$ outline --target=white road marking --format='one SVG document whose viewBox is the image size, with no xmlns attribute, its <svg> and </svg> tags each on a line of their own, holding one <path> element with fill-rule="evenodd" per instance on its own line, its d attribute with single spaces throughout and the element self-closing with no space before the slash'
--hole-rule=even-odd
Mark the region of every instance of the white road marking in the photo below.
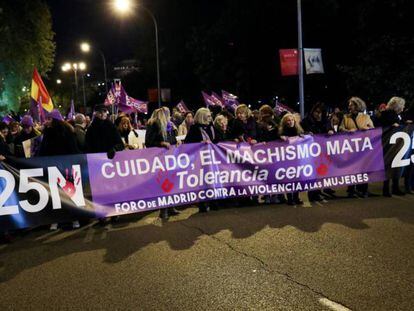
<svg viewBox="0 0 414 311">
<path fill-rule="evenodd" d="M 345 307 L 340 304 L 337 303 L 330 300 L 326 298 L 319 298 L 319 302 L 323 305 L 334 311 L 351 311 L 351 309 Z"/>
</svg>

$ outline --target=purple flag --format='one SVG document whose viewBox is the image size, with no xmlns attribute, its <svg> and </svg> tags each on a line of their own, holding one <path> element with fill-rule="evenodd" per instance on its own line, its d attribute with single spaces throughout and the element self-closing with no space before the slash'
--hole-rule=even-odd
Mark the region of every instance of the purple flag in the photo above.
<svg viewBox="0 0 414 311">
<path fill-rule="evenodd" d="M 148 102 L 144 102 L 137 99 L 135 99 L 129 96 L 126 96 L 126 105 L 119 105 L 119 109 L 122 111 L 124 110 L 122 109 L 128 110 L 128 108 L 133 109 L 133 111 L 131 112 L 148 113 Z"/>
<path fill-rule="evenodd" d="M 188 113 L 186 112 L 190 112 L 190 111 L 182 99 L 177 105 L 178 106 L 176 106 L 179 111 L 183 114 Z"/>
<path fill-rule="evenodd" d="M 207 107 L 211 106 L 215 106 L 216 104 L 213 99 L 212 99 L 210 95 L 209 95 L 203 91 L 201 92 L 205 103 Z"/>
<path fill-rule="evenodd" d="M 29 110 L 28 109 L 27 115 L 30 115 L 33 119 L 33 120 L 42 124 L 45 122 L 45 113 L 44 109 L 41 104 L 40 104 L 33 99 L 31 99 L 31 104 Z M 39 97 L 40 99 L 42 98 L 40 97 Z"/>
<path fill-rule="evenodd" d="M 281 114 L 284 112 L 293 113 L 295 113 L 295 111 L 289 107 L 279 102 L 277 98 L 275 101 L 275 106 L 274 111 L 275 109 L 276 114 L 280 115 Z"/>
<path fill-rule="evenodd" d="M 234 110 L 239 106 L 238 98 L 237 96 L 230 93 L 226 91 L 222 90 L 222 96 L 224 103 L 227 107 L 229 107 Z"/>
<path fill-rule="evenodd" d="M 69 112 L 67 116 L 67 120 L 74 120 L 76 114 L 75 109 L 74 102 L 72 98 Z"/>
<path fill-rule="evenodd" d="M 223 100 L 217 93 L 213 92 L 212 93 L 211 97 L 213 101 L 214 101 L 216 106 L 220 106 L 220 107 L 224 108 L 224 105 Z"/>
<path fill-rule="evenodd" d="M 12 123 L 10 122 L 16 121 L 9 115 L 5 115 L 7 116 L 3 117 L 2 121 L 7 124 Z"/>
</svg>

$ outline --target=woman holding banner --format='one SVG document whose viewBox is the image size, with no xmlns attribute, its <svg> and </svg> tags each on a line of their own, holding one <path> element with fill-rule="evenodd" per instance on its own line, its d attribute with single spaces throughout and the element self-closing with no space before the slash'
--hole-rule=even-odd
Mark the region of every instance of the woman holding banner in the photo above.
<svg viewBox="0 0 414 311">
<path fill-rule="evenodd" d="M 351 133 L 360 130 L 368 130 L 374 128 L 374 125 L 369 115 L 365 114 L 366 106 L 365 102 L 359 97 L 351 97 L 348 102 L 348 106 L 349 114 L 344 115 L 342 122 L 340 126 L 340 131 L 345 132 Z M 368 184 L 361 184 L 356 186 L 349 186 L 347 191 L 350 198 L 354 197 L 357 195 L 363 198 L 368 198 Z"/>
<path fill-rule="evenodd" d="M 288 113 L 283 116 L 279 128 L 279 132 L 282 140 L 287 141 L 289 137 L 302 136 L 304 132 L 301 126 L 297 121 L 295 115 L 291 114 L 292 113 Z M 288 203 L 286 204 L 290 205 L 303 204 L 299 197 L 299 192 L 287 193 Z"/>
<path fill-rule="evenodd" d="M 251 144 L 257 143 L 258 135 L 258 127 L 255 119 L 251 111 L 245 104 L 241 104 L 236 108 L 235 113 L 236 118 L 233 123 L 232 130 L 232 136 L 236 142 L 247 142 Z"/>
<path fill-rule="evenodd" d="M 392 97 L 388 103 L 385 110 L 382 111 L 378 119 L 378 125 L 382 127 L 385 134 L 388 131 L 393 128 L 397 128 L 403 124 L 401 114 L 404 110 L 405 106 L 405 99 L 398 97 Z M 391 195 L 390 188 L 390 176 L 387 176 L 387 180 L 384 181 L 383 186 L 383 197 L 390 197 L 393 195 L 401 196 L 406 194 L 400 190 L 399 185 L 401 169 L 391 169 L 390 173 L 392 181 L 392 193 Z"/>
<path fill-rule="evenodd" d="M 124 144 L 125 149 L 131 150 L 138 149 L 139 146 L 138 135 L 133 128 L 130 121 L 129 117 L 125 116 L 123 116 L 120 120 L 117 129 L 119 133 Z"/>
<path fill-rule="evenodd" d="M 194 123 L 191 127 L 183 143 L 198 143 L 202 142 L 207 143 L 215 143 L 217 140 L 216 133 L 212 121 L 212 115 L 211 111 L 207 108 L 201 108 L 197 110 L 197 111 L 194 117 Z M 197 206 L 199 206 L 199 212 L 202 213 L 210 211 L 210 206 L 206 203 L 201 203 Z"/>
<path fill-rule="evenodd" d="M 177 133 L 175 125 L 171 121 L 169 108 L 163 107 L 158 109 L 154 110 L 150 119 L 147 126 L 145 138 L 145 144 L 147 148 L 154 147 L 160 147 L 169 149 L 172 145 L 176 145 L 177 143 L 176 139 Z M 171 216 L 177 215 L 180 213 L 173 208 L 165 208 L 160 210 L 160 214 L 159 217 L 163 219 L 167 219 Z"/>
<path fill-rule="evenodd" d="M 192 112 L 186 112 L 185 115 L 184 121 L 179 125 L 178 132 L 178 136 L 186 136 L 190 128 L 194 123 L 194 119 L 193 114 Z"/>
</svg>

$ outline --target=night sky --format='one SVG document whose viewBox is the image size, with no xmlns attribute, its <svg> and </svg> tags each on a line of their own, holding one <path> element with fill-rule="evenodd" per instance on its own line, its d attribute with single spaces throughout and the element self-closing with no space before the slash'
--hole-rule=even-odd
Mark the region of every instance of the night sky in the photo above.
<svg viewBox="0 0 414 311">
<path fill-rule="evenodd" d="M 248 84 L 237 89 L 246 101 L 256 102 L 260 99 L 268 100 L 276 95 L 284 95 L 289 104 L 297 104 L 297 77 L 280 77 L 279 48 L 297 48 L 296 1 L 196 0 L 147 0 L 142 3 L 153 12 L 159 23 L 162 86 L 173 89 L 173 101 L 185 100 L 201 103 L 200 93 L 201 89 L 219 91 L 222 87 L 234 92 L 239 68 Z M 366 89 L 349 94 L 343 72 L 338 68 L 343 64 L 350 66 L 361 65 L 360 55 L 369 55 L 374 65 L 376 55 L 371 53 L 368 44 L 372 44 L 385 33 L 397 37 L 410 29 L 403 5 L 398 6 L 392 1 L 374 1 L 376 6 L 370 6 L 370 1 L 327 0 L 322 2 L 303 0 L 304 48 L 322 48 L 325 74 L 304 78 L 307 101 L 314 102 L 320 99 L 331 105 L 345 103 L 347 97 L 353 95 L 365 97 Z M 57 45 L 55 67 L 50 75 L 52 79 L 63 76 L 59 68 L 67 60 L 85 60 L 96 81 L 103 80 L 102 61 L 97 53 L 87 56 L 79 52 L 79 43 L 86 39 L 105 53 L 110 68 L 122 60 L 133 59 L 143 62 L 148 61 L 139 55 L 140 49 L 154 55 L 154 29 L 151 19 L 137 8 L 134 16 L 120 18 L 110 10 L 110 0 L 47 0 L 53 16 L 53 28 L 56 34 L 55 40 Z M 188 45 L 195 28 L 203 36 L 203 29 L 209 30 L 223 22 L 223 30 L 214 42 L 219 57 L 221 53 L 234 61 L 230 67 L 240 62 L 233 75 L 231 71 L 209 77 L 194 74 L 199 63 L 194 63 L 192 52 Z M 145 100 L 146 89 L 156 86 L 155 68 L 151 67 L 139 77 L 125 80 L 124 84 L 131 95 Z M 384 86 L 384 97 L 394 95 L 398 90 Z M 379 61 L 398 61 L 398 57 L 386 56 L 387 50 Z M 228 64 L 216 61 L 213 65 L 224 67 Z M 235 14 L 226 11 L 230 2 Z M 235 20 L 223 21 L 222 16 L 229 16 Z M 116 78 L 116 74 L 111 73 L 109 78 Z M 379 96 L 375 100 L 387 100 Z M 392 24 L 391 20 L 399 21 Z"/>
</svg>

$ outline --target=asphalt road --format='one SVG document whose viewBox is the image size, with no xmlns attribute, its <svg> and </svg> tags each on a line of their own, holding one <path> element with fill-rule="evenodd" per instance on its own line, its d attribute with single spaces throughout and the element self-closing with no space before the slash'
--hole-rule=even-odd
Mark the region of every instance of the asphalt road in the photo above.
<svg viewBox="0 0 414 311">
<path fill-rule="evenodd" d="M 44 228 L 37 229 L 17 238 L 12 244 L 0 246 L 0 310 L 225 310 L 347 310 L 414 310 L 414 195 L 400 198 L 339 199 L 307 207 L 291 207 L 279 205 L 226 208 L 206 214 L 198 214 L 196 208 L 185 209 L 181 214 L 164 223 L 157 219 L 157 213 L 126 216 L 117 224 L 101 227 L 91 224 L 79 230 L 62 230 L 51 232 Z"/>
</svg>

